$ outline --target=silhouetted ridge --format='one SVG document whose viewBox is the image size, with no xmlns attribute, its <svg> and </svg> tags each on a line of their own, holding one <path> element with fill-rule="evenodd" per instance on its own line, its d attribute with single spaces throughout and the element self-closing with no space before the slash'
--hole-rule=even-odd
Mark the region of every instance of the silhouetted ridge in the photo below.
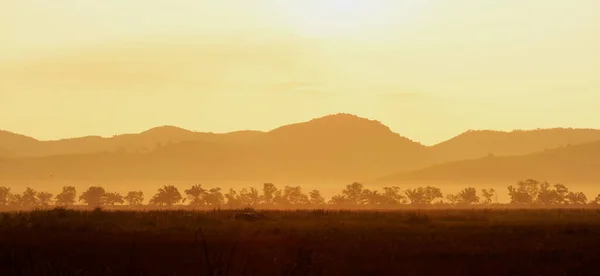
<svg viewBox="0 0 600 276">
<path fill-rule="evenodd" d="M 476 159 L 466 160 L 444 163 L 413 171 L 395 174 L 381 179 L 387 181 L 507 181 L 530 178 L 551 180 L 555 182 L 563 182 L 596 183 L 600 181 L 600 175 L 597 171 L 600 166 L 600 141 L 572 146 L 568 146 L 525 155 L 520 155 L 497 157 L 492 156 Z"/>
<path fill-rule="evenodd" d="M 363 118 L 355 115 L 343 113 L 337 113 L 339 114 L 329 115 L 304 122 L 292 124 L 280 127 L 269 132 L 268 135 L 281 137 L 285 136 L 301 138 L 305 140 L 310 138 L 327 139 L 336 139 L 349 140 L 365 138 L 384 139 L 393 139 L 398 141 L 409 142 L 418 144 L 405 137 L 403 137 L 396 133 L 392 132 L 390 128 L 379 121 Z M 306 136 L 300 137 L 297 135 L 304 135 Z"/>
<path fill-rule="evenodd" d="M 172 126 L 166 125 L 168 126 L 161 126 L 149 129 L 145 131 L 140 133 L 140 134 L 144 135 L 167 135 L 171 134 L 180 135 L 187 135 L 192 134 L 195 132 L 189 130 L 178 127 Z"/>
<path fill-rule="evenodd" d="M 439 162 L 483 157 L 489 155 L 503 156 L 510 155 L 521 155 L 569 145 L 574 145 L 596 141 L 600 141 L 600 131 L 591 129 L 554 128 L 552 129 L 522 130 L 516 130 L 509 132 L 486 130 L 470 130 L 444 142 L 438 144 L 432 147 Z"/>
</svg>

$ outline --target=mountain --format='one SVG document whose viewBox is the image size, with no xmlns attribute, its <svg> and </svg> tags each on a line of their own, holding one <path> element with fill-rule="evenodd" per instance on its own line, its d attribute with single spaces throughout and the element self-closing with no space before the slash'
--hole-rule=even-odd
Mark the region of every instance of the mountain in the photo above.
<svg viewBox="0 0 600 276">
<path fill-rule="evenodd" d="M 443 181 L 475 181 L 479 182 L 494 181 L 514 181 L 529 178 L 559 182 L 595 183 L 600 182 L 600 175 L 597 170 L 600 166 L 600 141 L 573 146 L 569 146 L 525 155 L 497 157 L 492 156 L 476 159 L 444 163 L 417 170 L 391 175 L 380 180 L 390 182 Z"/>
<path fill-rule="evenodd" d="M 468 131 L 460 135 L 432 147 L 438 162 L 453 161 L 468 159 L 478 158 L 490 155 L 500 156 L 517 155 L 527 154 L 565 146 L 574 145 L 596 141 L 600 141 L 600 130 L 592 129 L 553 128 L 555 129 L 542 129 L 525 131 L 521 130 L 506 132 L 485 130 L 481 131 Z"/>
<path fill-rule="evenodd" d="M 396 174 L 384 179 L 401 181 L 415 179 L 475 179 L 529 177 L 564 171 L 571 165 L 561 165 L 572 157 L 567 152 L 580 146 L 588 147 L 600 139 L 600 130 L 582 129 L 553 129 L 505 132 L 493 131 L 469 131 L 435 146 L 427 147 L 393 132 L 381 122 L 341 113 L 280 127 L 267 132 L 253 131 L 242 131 L 220 134 L 191 131 L 171 126 L 162 126 L 136 134 L 117 135 L 109 138 L 93 136 L 53 141 L 42 141 L 0 130 L 0 179 L 39 179 L 94 180 L 136 179 L 141 180 L 273 180 L 339 180 L 350 181 L 374 179 L 395 172 Z M 591 156 L 572 161 L 579 166 L 570 170 L 584 168 L 597 160 Z M 547 154 L 565 151 L 563 159 Z M 583 173 L 580 177 L 587 178 L 593 177 Z M 572 175 L 566 172 L 564 177 Z"/>
<path fill-rule="evenodd" d="M 230 141 L 242 141 L 253 137 L 262 133 L 257 131 L 243 131 L 221 134 L 195 132 L 172 126 L 163 126 L 151 129 L 138 134 L 131 134 L 117 135 L 109 138 L 105 138 L 97 136 L 91 136 L 51 141 L 41 141 L 25 136 L 4 131 L 0 131 L 0 147 L 10 151 L 13 157 L 39 157 L 55 155 L 84 154 L 89 153 L 112 152 L 149 152 L 157 148 L 166 144 L 200 140 L 205 141 L 215 141 L 219 140 Z"/>
<path fill-rule="evenodd" d="M 245 132 L 232 133 L 218 136 L 163 145 L 152 152 L 139 153 L 114 152 L 6 159 L 0 165 L 0 179 L 46 179 L 51 175 L 53 179 L 78 180 L 154 179 L 189 180 L 307 180 L 350 180 L 375 177 L 397 169 L 416 169 L 430 163 L 429 151 L 422 145 L 392 132 L 389 128 L 379 122 L 365 119 L 350 114 L 336 114 L 301 123 L 284 126 L 265 133 Z M 161 134 L 169 131 L 168 137 L 186 139 L 189 134 L 184 131 L 169 129 L 156 129 L 139 135 L 155 138 L 148 141 L 155 141 L 156 137 L 148 134 Z"/>
<path fill-rule="evenodd" d="M 10 151 L 6 149 L 2 148 L 0 148 L 0 158 L 9 158 L 13 157 L 13 153 Z"/>
</svg>

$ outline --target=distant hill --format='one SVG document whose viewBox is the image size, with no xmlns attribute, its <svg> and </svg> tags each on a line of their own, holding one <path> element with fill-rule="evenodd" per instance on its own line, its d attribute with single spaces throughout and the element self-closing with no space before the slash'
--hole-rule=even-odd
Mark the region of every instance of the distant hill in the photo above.
<svg viewBox="0 0 600 276">
<path fill-rule="evenodd" d="M 13 157 L 13 153 L 10 151 L 6 149 L 2 148 L 0 148 L 0 158 L 9 158 Z"/>
<path fill-rule="evenodd" d="M 469 131 L 432 147 L 438 162 L 452 161 L 484 157 L 490 155 L 500 156 L 515 155 L 520 155 L 568 146 L 597 141 L 600 141 L 600 130 L 592 129 L 583 129 L 556 128 L 550 129 L 529 130 L 527 131 L 520 130 L 508 132 L 494 131 L 487 130 L 481 131 Z"/>
<path fill-rule="evenodd" d="M 529 158 L 520 156 L 542 151 L 551 152 L 574 149 L 576 145 L 600 140 L 600 130 L 582 129 L 553 129 L 505 132 L 493 131 L 469 131 L 435 146 L 427 147 L 393 132 L 381 122 L 358 117 L 354 115 L 340 113 L 280 127 L 267 132 L 253 131 L 242 131 L 220 134 L 191 131 L 171 126 L 158 127 L 136 134 L 127 134 L 106 138 L 93 136 L 53 141 L 41 141 L 25 136 L 0 130 L 0 158 L 4 159 L 0 165 L 0 179 L 44 179 L 93 180 L 140 179 L 157 180 L 161 179 L 196 180 L 307 180 L 342 180 L 349 181 L 377 179 L 383 175 L 396 174 L 386 179 L 454 178 L 499 177 L 513 178 L 520 171 L 524 177 L 531 177 L 536 169 L 543 171 L 548 167 L 560 171 L 562 167 L 554 167 L 539 160 L 540 168 L 527 163 L 518 163 Z M 488 165 L 503 168 L 502 175 L 494 175 L 495 171 L 477 170 L 462 174 L 461 166 L 480 166 L 489 170 Z M 596 159 L 590 158 L 572 161 L 581 166 L 585 166 Z M 452 162 L 466 159 L 477 159 L 468 161 Z"/>
<path fill-rule="evenodd" d="M 524 155 L 516 156 L 490 157 L 452 162 L 431 166 L 423 169 L 391 175 L 382 178 L 381 181 L 402 182 L 429 181 L 478 181 L 482 182 L 491 181 L 513 181 L 521 179 L 531 178 L 556 182 L 566 182 L 593 183 L 600 182 L 600 174 L 598 170 L 600 166 L 600 141 L 573 146 L 567 146 L 562 148 Z"/>
<path fill-rule="evenodd" d="M 381 123 L 346 114 L 337 114 L 279 128 L 266 133 L 241 132 L 215 136 L 212 140 L 207 138 L 168 144 L 147 153 L 100 153 L 53 156 L 37 158 L 21 158 L 3 161 L 0 165 L 0 179 L 45 179 L 51 175 L 55 179 L 83 180 L 88 179 L 154 179 L 203 180 L 253 180 L 294 179 L 317 180 L 354 179 L 374 177 L 398 169 L 415 169 L 430 163 L 430 157 L 427 148 L 395 133 Z M 168 129 L 155 129 L 138 135 L 145 137 L 150 141 L 156 141 L 151 134 L 168 132 L 170 138 L 188 139 L 186 131 Z"/>
<path fill-rule="evenodd" d="M 172 126 L 164 126 L 151 129 L 138 134 L 131 134 L 117 135 L 109 138 L 105 138 L 97 136 L 91 136 L 76 138 L 51 141 L 39 141 L 33 138 L 0 130 L 0 148 L 4 148 L 10 151 L 13 157 L 39 157 L 55 155 L 82 154 L 90 153 L 111 152 L 147 153 L 159 147 L 169 144 L 190 141 L 242 141 L 262 133 L 257 131 L 243 131 L 221 134 L 199 132 L 195 132 Z"/>
</svg>

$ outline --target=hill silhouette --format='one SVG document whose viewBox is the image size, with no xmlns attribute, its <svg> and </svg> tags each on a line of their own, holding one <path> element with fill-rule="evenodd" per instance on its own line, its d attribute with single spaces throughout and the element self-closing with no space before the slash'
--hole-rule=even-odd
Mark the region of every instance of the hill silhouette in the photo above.
<svg viewBox="0 0 600 276">
<path fill-rule="evenodd" d="M 506 132 L 494 131 L 469 131 L 435 146 L 427 147 L 395 133 L 382 123 L 349 114 L 340 113 L 280 127 L 267 132 L 253 131 L 242 131 L 220 134 L 191 131 L 172 126 L 161 126 L 136 134 L 117 135 L 109 138 L 93 136 L 53 141 L 41 141 L 25 136 L 4 131 L 0 131 L 0 158 L 4 158 L 0 167 L 0 179 L 21 179 L 108 180 L 232 180 L 258 181 L 295 180 L 338 180 L 351 181 L 376 178 L 396 172 L 390 179 L 451 177 L 452 171 L 443 171 L 421 176 L 419 172 L 450 166 L 458 171 L 471 162 L 484 164 L 522 158 L 508 155 L 520 155 L 600 140 L 600 131 L 588 129 L 554 129 Z M 435 164 L 483 157 L 489 155 L 498 157 L 449 163 L 427 168 Z M 575 162 L 594 161 L 590 158 Z M 502 177 L 512 178 L 510 173 Z M 482 177 L 488 175 L 481 171 Z"/>
<path fill-rule="evenodd" d="M 542 129 L 525 131 L 519 130 L 508 132 L 486 130 L 476 131 L 468 131 L 432 147 L 438 162 L 452 161 L 478 158 L 490 155 L 501 156 L 516 155 L 520 155 L 552 149 L 570 145 L 574 145 L 596 141 L 600 141 L 600 130 L 590 129 L 554 128 L 552 129 Z"/>
<path fill-rule="evenodd" d="M 375 177 L 384 173 L 398 169 L 413 169 L 427 165 L 430 159 L 427 148 L 395 133 L 379 122 L 365 119 L 350 114 L 338 114 L 315 119 L 307 122 L 288 125 L 265 133 L 251 132 L 241 132 L 213 135 L 203 134 L 205 138 L 163 145 L 146 154 L 120 152 L 21 158 L 3 161 L 0 178 L 17 179 L 44 179 L 51 175 L 56 179 L 82 180 L 87 179 L 174 179 L 198 180 L 207 179 L 213 180 L 316 179 L 353 179 L 365 177 Z M 190 133 L 170 128 L 160 128 L 139 134 L 153 142 L 157 139 L 149 139 L 153 134 L 168 132 L 171 139 L 191 139 Z"/>
<path fill-rule="evenodd" d="M 2 148 L 0 148 L 0 158 L 8 158 L 13 157 L 13 153 L 10 151 L 6 149 Z"/>
<path fill-rule="evenodd" d="M 30 137 L 5 131 L 0 131 L 0 148 L 4 148 L 14 157 L 40 157 L 56 155 L 80 154 L 108 152 L 148 153 L 159 147 L 169 144 L 190 141 L 215 141 L 219 140 L 228 141 L 238 141 L 251 138 L 256 135 L 262 133 L 257 131 L 242 131 L 220 134 L 200 132 L 195 132 L 172 126 L 162 126 L 153 128 L 138 134 L 130 134 L 116 135 L 112 137 L 106 138 L 98 136 L 91 136 L 50 141 L 40 141 Z"/>
<path fill-rule="evenodd" d="M 491 156 L 482 158 L 444 163 L 417 170 L 392 175 L 381 178 L 382 181 L 395 182 L 436 181 L 478 181 L 482 183 L 489 181 L 512 181 L 531 178 L 559 182 L 595 183 L 600 181 L 600 175 L 597 171 L 600 166 L 600 141 L 572 146 L 567 146 L 560 148 L 526 155 L 495 157 Z"/>
</svg>

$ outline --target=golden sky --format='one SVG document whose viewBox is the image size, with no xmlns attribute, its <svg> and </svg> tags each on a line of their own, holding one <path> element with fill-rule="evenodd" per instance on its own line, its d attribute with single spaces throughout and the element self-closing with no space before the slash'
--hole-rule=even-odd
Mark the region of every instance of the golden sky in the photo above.
<svg viewBox="0 0 600 276">
<path fill-rule="evenodd" d="M 201 131 L 224 132 L 245 129 L 268 130 L 284 124 L 302 121 L 332 113 L 345 112 L 382 121 L 396 132 L 425 144 L 437 143 L 468 129 L 494 129 L 503 130 L 554 127 L 583 127 L 600 128 L 600 115 L 595 109 L 600 101 L 600 16 L 600 1 L 594 0 L 429 0 L 188 0 L 153 1 L 149 0 L 82 0 L 78 1 L 4 0 L 0 2 L 0 128 L 44 139 L 128 133 L 166 124 Z"/>
</svg>

